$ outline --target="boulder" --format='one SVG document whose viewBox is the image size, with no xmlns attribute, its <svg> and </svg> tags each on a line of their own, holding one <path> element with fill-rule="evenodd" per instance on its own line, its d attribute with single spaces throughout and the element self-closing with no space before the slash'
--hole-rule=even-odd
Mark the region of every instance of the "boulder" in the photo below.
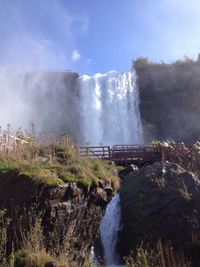
<svg viewBox="0 0 200 267">
<path fill-rule="evenodd" d="M 159 240 L 176 248 L 184 249 L 198 241 L 200 234 L 200 183 L 196 176 L 192 173 L 187 171 L 175 163 L 167 162 L 158 162 L 149 166 L 145 166 L 136 172 L 132 171 L 124 177 L 120 194 L 122 211 L 122 228 L 119 234 L 119 241 L 118 248 L 121 256 L 125 256 L 129 255 L 131 251 L 135 251 L 141 244 L 153 246 Z"/>
</svg>

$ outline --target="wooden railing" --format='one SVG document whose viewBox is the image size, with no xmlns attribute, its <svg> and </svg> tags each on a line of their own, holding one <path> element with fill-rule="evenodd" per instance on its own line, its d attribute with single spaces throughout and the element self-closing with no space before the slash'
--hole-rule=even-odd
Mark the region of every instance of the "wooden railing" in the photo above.
<svg viewBox="0 0 200 267">
<path fill-rule="evenodd" d="M 108 159 L 108 161 L 111 157 L 111 151 L 109 146 L 96 146 L 92 147 L 80 147 L 79 150 L 80 156 L 85 157 L 93 157 L 104 159 Z"/>
<path fill-rule="evenodd" d="M 160 148 L 152 147 L 148 147 L 137 145 L 115 145 L 111 148 L 108 146 L 83 147 L 80 147 L 79 152 L 80 152 L 80 156 L 85 157 L 90 157 L 104 159 L 111 160 L 118 164 L 145 163 L 150 163 L 154 162 L 159 161 L 162 159 L 162 152 Z"/>
</svg>

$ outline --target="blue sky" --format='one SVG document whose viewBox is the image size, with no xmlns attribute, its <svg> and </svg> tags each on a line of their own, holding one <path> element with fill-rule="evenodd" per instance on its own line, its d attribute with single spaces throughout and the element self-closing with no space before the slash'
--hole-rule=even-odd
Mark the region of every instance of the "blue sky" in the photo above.
<svg viewBox="0 0 200 267">
<path fill-rule="evenodd" d="M 98 72 L 105 72 L 115 69 L 121 71 L 125 71 L 130 69 L 132 60 L 140 56 L 148 57 L 152 60 L 157 61 L 164 61 L 171 62 L 186 55 L 194 59 L 200 51 L 200 0 L 165 0 L 0 0 L 0 66 L 12 68 L 19 67 L 32 69 L 47 69 L 64 70 L 68 69 L 84 73 L 92 74 Z"/>
</svg>

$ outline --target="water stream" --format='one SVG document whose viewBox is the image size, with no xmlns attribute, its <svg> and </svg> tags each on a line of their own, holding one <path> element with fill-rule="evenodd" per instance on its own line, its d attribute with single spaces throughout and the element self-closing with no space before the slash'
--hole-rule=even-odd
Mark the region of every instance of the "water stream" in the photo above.
<svg viewBox="0 0 200 267">
<path fill-rule="evenodd" d="M 120 198 L 119 194 L 116 194 L 108 205 L 100 227 L 100 233 L 101 241 L 103 246 L 105 262 L 105 266 L 118 266 L 119 264 L 119 258 L 116 251 L 116 246 L 118 238 L 118 232 L 120 229 L 121 214 L 120 203 Z"/>
</svg>

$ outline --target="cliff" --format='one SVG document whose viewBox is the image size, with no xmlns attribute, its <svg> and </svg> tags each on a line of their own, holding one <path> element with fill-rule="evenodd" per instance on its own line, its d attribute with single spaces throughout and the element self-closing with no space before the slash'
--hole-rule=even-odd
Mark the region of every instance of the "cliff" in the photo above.
<svg viewBox="0 0 200 267">
<path fill-rule="evenodd" d="M 42 216 L 42 224 L 47 245 L 49 250 L 53 245 L 65 246 L 66 257 L 69 262 L 76 262 L 78 266 L 85 258 L 89 256 L 92 247 L 98 239 L 100 223 L 105 211 L 106 206 L 112 197 L 113 189 L 109 183 L 102 183 L 101 187 L 88 189 L 83 185 L 75 183 L 66 183 L 56 186 L 47 186 L 35 183 L 28 177 L 12 171 L 6 173 L 6 175 L 1 174 L 0 181 L 1 196 L 0 199 L 0 209 L 6 209 L 8 215 L 11 220 L 10 244 L 14 242 L 17 250 L 20 248 L 21 234 L 21 230 L 26 226 L 24 222 L 29 220 L 33 216 Z M 34 207 L 34 214 L 30 215 L 29 214 Z"/>
<path fill-rule="evenodd" d="M 148 141 L 156 138 L 160 140 L 173 139 L 178 141 L 182 140 L 186 142 L 191 142 L 199 138 L 200 128 L 199 120 L 200 118 L 200 108 L 199 104 L 200 100 L 200 65 L 198 61 L 197 62 L 187 59 L 183 61 L 178 61 L 172 64 L 158 63 L 152 63 L 146 58 L 140 58 L 134 62 L 134 67 L 137 73 L 140 98 L 140 109 L 143 127 L 144 127 L 145 140 Z"/>
<path fill-rule="evenodd" d="M 44 252 L 57 257 L 62 253 L 64 255 L 65 267 L 67 260 L 69 261 L 69 266 L 81 266 L 91 253 L 92 246 L 95 246 L 99 236 L 99 226 L 107 205 L 110 201 L 115 192 L 119 187 L 119 179 L 115 167 L 111 163 L 97 159 L 87 158 L 80 158 L 70 145 L 58 149 L 58 147 L 52 150 L 53 145 L 40 147 L 34 147 L 30 146 L 6 153 L 1 150 L 0 157 L 0 211 L 5 209 L 9 224 L 7 235 L 6 254 L 10 254 L 13 250 L 27 251 L 27 247 L 30 247 L 30 237 L 34 234 L 34 238 L 43 240 L 41 248 Z M 17 262 L 15 266 L 18 267 L 27 266 L 22 259 L 24 255 L 23 253 L 16 258 Z M 31 252 L 28 253 L 32 258 L 40 249 L 35 250 L 34 242 L 39 241 L 31 241 Z M 0 215 L 0 238 L 6 234 L 1 230 L 6 227 Z M 34 228 L 38 220 L 40 223 L 39 228 L 43 232 L 40 236 L 40 230 Z M 0 248 L 0 264 L 2 264 L 2 254 L 4 257 Z M 34 266 L 47 266 L 34 263 Z M 37 232 L 32 234 L 33 230 Z"/>
</svg>

